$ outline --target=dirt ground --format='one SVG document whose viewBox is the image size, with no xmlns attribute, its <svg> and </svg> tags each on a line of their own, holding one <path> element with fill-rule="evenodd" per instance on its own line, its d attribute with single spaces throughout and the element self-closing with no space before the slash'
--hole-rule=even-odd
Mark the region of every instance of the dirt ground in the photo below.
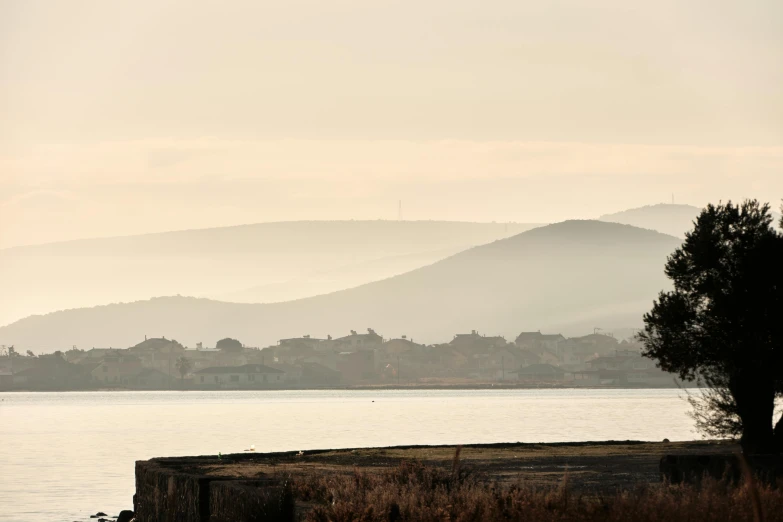
<svg viewBox="0 0 783 522">
<path fill-rule="evenodd" d="M 460 466 L 486 480 L 507 484 L 518 483 L 537 486 L 555 486 L 561 483 L 567 474 L 569 486 L 574 490 L 590 493 L 610 492 L 618 489 L 660 484 L 659 461 L 664 454 L 710 454 L 739 452 L 737 444 L 721 441 L 667 442 L 641 442 L 627 441 L 585 443 L 465 445 L 460 450 Z M 425 464 L 452 469 L 456 446 L 415 446 L 411 447 L 377 448 L 308 452 L 301 454 L 247 454 L 204 459 L 187 471 L 205 475 L 254 479 L 312 474 L 351 474 L 358 470 L 370 473 L 398 465 L 404 459 L 417 460 Z"/>
</svg>

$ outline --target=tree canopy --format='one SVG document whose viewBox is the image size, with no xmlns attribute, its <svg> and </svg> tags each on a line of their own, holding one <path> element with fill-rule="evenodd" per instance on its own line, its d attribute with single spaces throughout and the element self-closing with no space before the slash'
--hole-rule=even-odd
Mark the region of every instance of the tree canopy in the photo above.
<svg viewBox="0 0 783 522">
<path fill-rule="evenodd" d="M 645 327 L 640 336 L 645 346 L 644 355 L 656 360 L 664 370 L 678 373 L 682 379 L 695 379 L 707 385 L 706 394 L 698 401 L 695 414 L 698 424 L 710 434 L 739 435 L 745 453 L 773 452 L 783 436 L 782 421 L 773 430 L 774 400 L 783 390 L 783 236 L 773 228 L 768 206 L 753 200 L 737 205 L 730 203 L 707 206 L 698 217 L 683 244 L 669 257 L 664 271 L 673 283 L 674 289 L 660 294 L 651 311 L 644 316 Z"/>
<path fill-rule="evenodd" d="M 243 348 L 242 343 L 236 339 L 228 338 L 224 338 L 217 342 L 216 347 L 219 349 L 230 352 L 241 352 Z"/>
</svg>

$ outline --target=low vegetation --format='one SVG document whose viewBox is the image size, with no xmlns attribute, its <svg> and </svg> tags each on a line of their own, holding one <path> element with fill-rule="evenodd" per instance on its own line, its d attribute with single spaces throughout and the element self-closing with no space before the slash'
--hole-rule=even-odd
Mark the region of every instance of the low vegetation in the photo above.
<svg viewBox="0 0 783 522">
<path fill-rule="evenodd" d="M 520 483 L 509 486 L 496 483 L 461 469 L 457 453 L 451 470 L 430 466 L 414 461 L 404 461 L 397 467 L 378 473 L 370 474 L 357 470 L 349 476 L 319 474 L 293 480 L 293 497 L 312 507 L 303 518 L 310 522 L 391 522 L 398 521 L 437 522 L 445 521 L 464 522 L 523 521 L 537 522 L 650 521 L 768 521 L 783 520 L 783 490 L 746 481 L 735 487 L 721 482 L 706 480 L 699 486 L 646 486 L 602 496 L 577 493 L 570 488 L 567 473 L 559 487 L 543 488 Z"/>
</svg>

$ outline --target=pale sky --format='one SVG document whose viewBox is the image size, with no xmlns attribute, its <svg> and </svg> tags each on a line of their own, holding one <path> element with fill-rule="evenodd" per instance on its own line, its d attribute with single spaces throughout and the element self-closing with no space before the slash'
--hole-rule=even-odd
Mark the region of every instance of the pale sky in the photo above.
<svg viewBox="0 0 783 522">
<path fill-rule="evenodd" d="M 0 248 L 48 241 L 257 222 L 308 219 L 395 219 L 400 198 L 405 219 L 547 222 L 601 214 L 672 199 L 700 206 L 710 201 L 756 197 L 778 206 L 783 193 L 783 5 L 780 1 L 481 1 L 359 1 L 217 2 L 0 0 Z"/>
</svg>

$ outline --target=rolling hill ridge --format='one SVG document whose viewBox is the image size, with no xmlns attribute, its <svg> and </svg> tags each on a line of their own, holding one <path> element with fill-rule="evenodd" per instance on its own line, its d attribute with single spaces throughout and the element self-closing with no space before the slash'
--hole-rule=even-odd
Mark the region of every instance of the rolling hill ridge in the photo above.
<svg viewBox="0 0 783 522">
<path fill-rule="evenodd" d="M 668 285 L 663 273 L 665 258 L 681 243 L 677 238 L 627 225 L 597 221 L 568 221 L 537 228 L 461 252 L 438 262 L 391 278 L 330 294 L 274 304 L 242 304 L 184 297 L 165 297 L 128 303 L 69 310 L 25 318 L 0 329 L 0 343 L 47 351 L 71 347 L 130 346 L 147 335 L 172 337 L 188 345 L 201 341 L 208 345 L 225 336 L 236 337 L 247 345 L 264 346 L 282 338 L 308 334 L 323 336 L 371 327 L 386 336 L 408 335 L 420 342 L 448 341 L 454 333 L 477 329 L 488 334 L 516 335 L 521 330 L 553 330 L 573 335 L 597 328 L 637 327 L 659 291 Z"/>
<path fill-rule="evenodd" d="M 702 209 L 695 206 L 683 204 L 657 204 L 627 210 L 611 214 L 603 215 L 597 219 L 603 221 L 621 223 L 652 230 L 678 237 L 684 238 L 686 232 L 693 228 L 693 224 Z M 771 211 L 774 227 L 779 225 L 781 217 L 779 213 Z"/>
<path fill-rule="evenodd" d="M 459 251 L 533 228 L 534 224 L 424 221 L 303 221 L 259 224 L 122 237 L 89 239 L 0 250 L 0 284 L 4 297 L 0 302 L 0 325 L 34 314 L 122 301 L 134 301 L 162 295 L 190 295 L 248 302 L 268 302 L 283 301 L 340 290 L 402 273 L 432 263 Z"/>
</svg>

